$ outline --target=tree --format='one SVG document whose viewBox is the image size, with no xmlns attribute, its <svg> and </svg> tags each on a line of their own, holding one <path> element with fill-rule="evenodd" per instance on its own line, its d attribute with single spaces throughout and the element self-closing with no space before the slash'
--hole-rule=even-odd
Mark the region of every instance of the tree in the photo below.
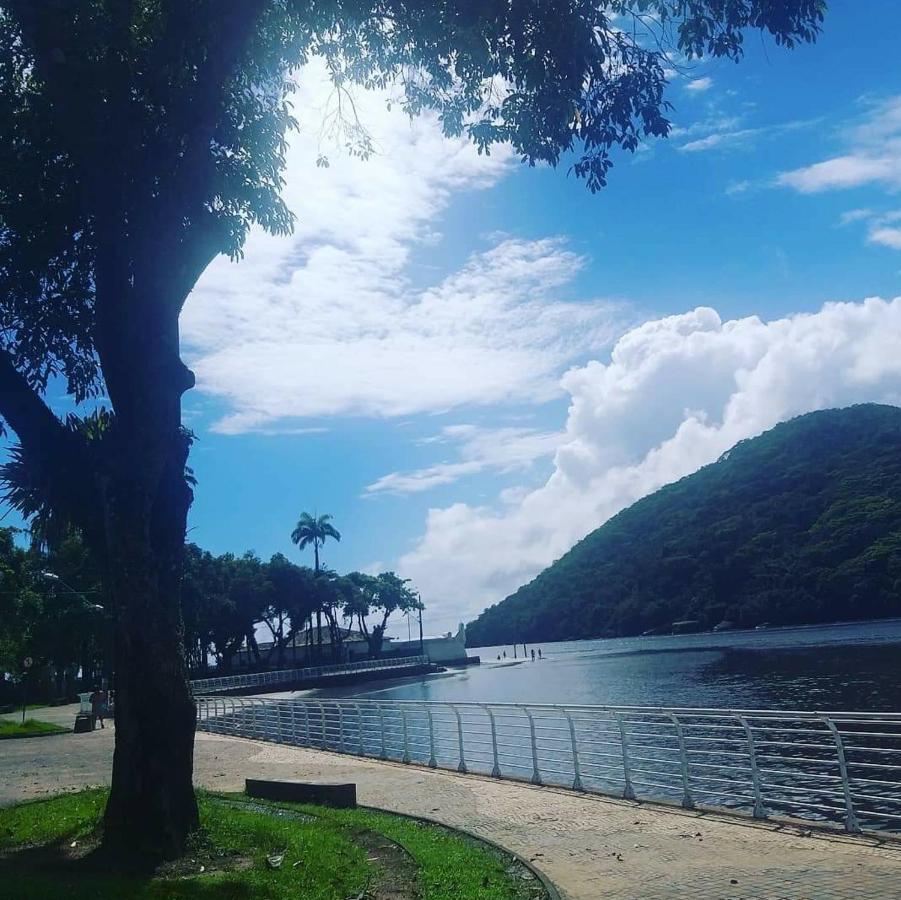
<svg viewBox="0 0 901 900">
<path fill-rule="evenodd" d="M 269 654 L 270 660 L 273 652 L 276 656 L 276 665 L 280 668 L 284 666 L 284 653 L 304 624 L 318 607 L 315 591 L 314 575 L 310 569 L 294 565 L 281 554 L 274 554 L 267 565 L 267 578 L 271 586 L 271 604 L 262 616 L 273 637 L 273 647 Z"/>
<path fill-rule="evenodd" d="M 249 227 L 285 233 L 293 221 L 280 196 L 286 132 L 292 125 L 289 71 L 314 55 L 325 59 L 337 92 L 345 96 L 352 86 L 397 85 L 406 112 L 436 111 L 448 136 L 465 133 L 486 153 L 495 142 L 509 142 L 527 164 L 568 162 L 593 191 L 604 185 L 615 148 L 635 149 L 643 135 L 667 135 L 664 40 L 686 56 L 741 57 L 744 29 L 759 29 L 786 47 L 815 38 L 824 14 L 824 0 L 608 0 L 472 0 L 303 3 L 285 0 L 0 0 L 0 412 L 37 475 L 49 507 L 79 528 L 105 569 L 105 590 L 115 610 L 118 670 L 116 745 L 104 840 L 108 845 L 175 855 L 199 821 L 191 782 L 195 711 L 186 678 L 179 599 L 187 515 L 194 493 L 184 474 L 192 436 L 182 425 L 181 397 L 195 382 L 180 356 L 178 323 L 182 306 L 200 274 L 218 253 L 238 259 Z M 108 427 L 94 441 L 64 425 L 41 397 L 64 386 L 76 403 L 109 397 Z M 352 147 L 366 155 L 365 131 Z"/>
<path fill-rule="evenodd" d="M 356 616 L 361 631 L 367 640 L 370 656 L 377 657 L 381 651 L 388 620 L 393 612 L 408 612 L 423 608 L 418 596 L 407 587 L 410 579 L 402 579 L 392 572 L 388 572 L 375 576 L 354 572 L 347 576 L 347 580 L 354 586 L 354 590 L 345 607 L 345 615 L 349 617 Z M 368 617 L 375 612 L 381 615 L 381 620 L 370 627 Z"/>
<path fill-rule="evenodd" d="M 314 551 L 314 574 L 317 578 L 320 573 L 319 549 L 329 537 L 340 542 L 340 534 L 330 523 L 332 516 L 328 514 L 313 516 L 303 511 L 291 535 L 291 539 L 301 551 L 312 544 Z M 320 659 L 322 655 L 322 626 L 321 622 L 322 610 L 321 606 L 316 609 L 317 627 L 317 651 Z"/>
</svg>

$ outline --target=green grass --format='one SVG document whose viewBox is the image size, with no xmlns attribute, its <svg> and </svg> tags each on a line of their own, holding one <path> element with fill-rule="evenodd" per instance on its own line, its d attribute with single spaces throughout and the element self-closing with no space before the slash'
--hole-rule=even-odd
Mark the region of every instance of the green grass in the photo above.
<svg viewBox="0 0 901 900">
<path fill-rule="evenodd" d="M 0 739 L 26 737 L 38 734 L 68 733 L 70 729 L 39 720 L 28 718 L 23 724 L 21 719 L 0 719 Z"/>
<path fill-rule="evenodd" d="M 518 900 L 543 895 L 535 880 L 526 881 L 507 873 L 514 859 L 482 843 L 469 839 L 445 828 L 433 826 L 403 817 L 368 809 L 341 810 L 325 807 L 254 800 L 254 802 L 297 811 L 346 827 L 373 831 L 383 834 L 407 850 L 419 866 L 423 900 Z"/>
<path fill-rule="evenodd" d="M 413 876 L 421 900 L 525 900 L 536 896 L 537 884 L 508 875 L 509 857 L 441 828 L 424 825 L 392 815 L 364 810 L 334 810 L 290 804 L 268 804 L 303 814 L 300 818 L 275 816 L 259 809 L 243 809 L 212 794 L 199 793 L 202 830 L 184 859 L 155 876 L 124 876 L 99 867 L 90 850 L 95 846 L 107 794 L 106 789 L 93 789 L 0 809 L 0 884 L 16 884 L 16 897 L 25 900 L 57 900 L 62 896 L 79 900 L 132 897 L 141 900 L 198 898 L 209 900 L 275 900 L 300 897 L 306 900 L 343 900 L 361 895 L 377 874 L 360 839 L 363 832 L 380 833 L 405 849 L 419 869 Z M 282 867 L 274 870 L 266 864 L 268 854 L 284 853 Z M 82 860 L 70 858 L 83 850 L 89 851 Z"/>
</svg>

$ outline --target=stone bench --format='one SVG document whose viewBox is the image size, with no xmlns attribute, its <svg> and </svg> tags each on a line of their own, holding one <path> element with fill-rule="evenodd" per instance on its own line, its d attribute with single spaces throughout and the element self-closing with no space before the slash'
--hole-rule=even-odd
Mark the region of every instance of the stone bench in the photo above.
<svg viewBox="0 0 901 900">
<path fill-rule="evenodd" d="M 245 782 L 245 792 L 248 796 L 278 801 L 325 805 L 338 808 L 356 808 L 356 785 L 352 783 L 315 782 L 289 779 L 285 780 L 257 779 L 247 778 Z"/>
</svg>

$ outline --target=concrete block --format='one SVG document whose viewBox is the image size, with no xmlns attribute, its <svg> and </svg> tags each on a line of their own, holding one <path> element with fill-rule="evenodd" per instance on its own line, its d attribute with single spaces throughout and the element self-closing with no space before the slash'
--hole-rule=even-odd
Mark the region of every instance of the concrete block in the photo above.
<svg viewBox="0 0 901 900">
<path fill-rule="evenodd" d="M 356 785 L 351 783 L 315 782 L 289 779 L 285 780 L 253 779 L 247 778 L 245 782 L 245 792 L 248 796 L 280 801 L 317 804 L 341 808 L 356 808 Z"/>
</svg>

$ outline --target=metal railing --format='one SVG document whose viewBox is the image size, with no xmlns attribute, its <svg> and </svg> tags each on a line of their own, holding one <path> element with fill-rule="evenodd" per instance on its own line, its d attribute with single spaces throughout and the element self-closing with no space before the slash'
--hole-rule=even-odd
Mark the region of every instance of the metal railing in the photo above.
<svg viewBox="0 0 901 900">
<path fill-rule="evenodd" d="M 271 687 L 320 678 L 354 673 L 418 667 L 427 664 L 428 660 L 425 656 L 373 659 L 349 663 L 245 674 L 195 680 L 190 683 L 195 694 L 253 687 Z"/>
<path fill-rule="evenodd" d="M 684 807 L 728 808 L 762 818 L 774 814 L 842 824 L 849 833 L 869 829 L 901 830 L 901 714 L 846 712 L 829 713 L 740 710 L 354 700 L 275 700 L 259 698 L 203 697 L 197 699 L 198 729 L 363 756 L 567 787 L 628 798 L 680 803 Z"/>
</svg>

